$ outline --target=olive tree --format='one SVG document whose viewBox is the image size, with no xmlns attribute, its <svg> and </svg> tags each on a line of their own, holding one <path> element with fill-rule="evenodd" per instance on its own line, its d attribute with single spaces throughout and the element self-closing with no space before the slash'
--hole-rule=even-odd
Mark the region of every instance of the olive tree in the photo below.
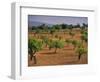
<svg viewBox="0 0 100 82">
<path fill-rule="evenodd" d="M 74 47 L 72 48 L 75 49 L 77 47 L 78 43 L 78 41 L 76 40 L 72 40 L 71 42 Z"/>
<path fill-rule="evenodd" d="M 88 24 L 83 23 L 81 29 L 83 30 L 87 28 L 88 26 Z"/>
<path fill-rule="evenodd" d="M 29 39 L 28 42 L 28 53 L 30 56 L 30 58 L 31 62 L 34 58 L 34 63 L 35 65 L 37 61 L 36 60 L 36 52 L 37 52 L 42 49 L 42 42 L 38 40 L 34 39 Z"/>
<path fill-rule="evenodd" d="M 55 28 L 52 27 L 51 31 L 50 29 L 50 35 L 51 33 L 52 37 L 55 32 L 56 31 Z"/>
<path fill-rule="evenodd" d="M 40 29 L 36 29 L 35 32 L 34 36 L 36 37 L 36 35 L 41 33 L 41 30 Z M 38 37 L 39 39 L 39 36 Z"/>
<path fill-rule="evenodd" d="M 70 39 L 66 39 L 65 41 L 68 46 L 72 45 L 72 41 L 74 41 Z"/>
<path fill-rule="evenodd" d="M 76 34 L 74 32 L 70 31 L 69 34 L 73 39 L 73 36 Z"/>
<path fill-rule="evenodd" d="M 46 46 L 47 47 L 49 43 L 49 38 L 47 37 L 43 37 L 42 40 L 43 42 Z"/>
<path fill-rule="evenodd" d="M 87 49 L 86 49 L 82 47 L 78 48 L 77 48 L 76 52 L 78 53 L 78 59 L 79 61 L 82 55 L 87 53 Z"/>
<path fill-rule="evenodd" d="M 87 42 L 88 40 L 88 33 L 86 31 L 82 33 L 81 37 L 82 43 L 83 41 Z"/>
<path fill-rule="evenodd" d="M 55 49 L 54 53 L 58 53 L 57 52 L 58 47 L 60 49 L 64 47 L 64 41 L 58 40 L 54 40 L 50 42 L 49 47 L 51 48 L 55 48 Z"/>
</svg>

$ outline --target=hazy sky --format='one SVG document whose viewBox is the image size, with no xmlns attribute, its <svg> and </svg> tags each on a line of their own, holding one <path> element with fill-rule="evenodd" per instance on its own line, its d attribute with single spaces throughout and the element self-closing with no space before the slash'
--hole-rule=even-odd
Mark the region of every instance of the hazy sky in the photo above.
<svg viewBox="0 0 100 82">
<path fill-rule="evenodd" d="M 64 23 L 67 24 L 71 24 L 75 25 L 78 24 L 82 25 L 82 23 L 84 23 L 88 24 L 88 18 L 86 17 L 76 17 L 72 16 L 74 17 L 70 16 L 49 16 L 43 15 L 45 16 L 41 15 L 29 15 L 28 18 L 28 22 L 40 22 L 50 24 L 60 24 Z"/>
</svg>

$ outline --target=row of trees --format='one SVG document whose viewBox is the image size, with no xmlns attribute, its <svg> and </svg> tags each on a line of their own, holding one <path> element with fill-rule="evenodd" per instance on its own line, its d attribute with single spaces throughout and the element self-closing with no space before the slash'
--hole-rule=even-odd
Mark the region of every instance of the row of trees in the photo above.
<svg viewBox="0 0 100 82">
<path fill-rule="evenodd" d="M 88 24 L 83 23 L 82 25 L 78 24 L 77 25 L 67 24 L 58 24 L 50 26 L 45 24 L 41 24 L 43 25 L 29 27 L 29 30 L 33 31 L 31 30 L 36 31 L 38 30 L 39 31 L 44 31 L 48 32 L 50 30 L 55 31 L 56 30 L 60 31 L 58 30 L 65 29 L 63 30 L 68 29 L 79 28 L 83 29 L 87 29 L 88 25 Z"/>
<path fill-rule="evenodd" d="M 78 58 L 80 61 L 81 56 L 86 53 L 87 53 L 87 49 L 85 49 L 82 43 L 82 42 L 75 40 L 64 40 L 66 41 L 60 40 L 52 40 L 47 38 L 43 38 L 42 40 L 33 39 L 29 39 L 28 42 L 28 52 L 30 56 L 30 60 L 33 60 L 34 58 L 34 64 L 36 64 L 36 52 L 37 52 L 43 49 L 43 46 L 48 47 L 49 51 L 50 50 L 53 48 L 55 48 L 55 51 L 52 53 L 57 53 L 57 49 L 60 48 L 58 49 L 64 48 L 64 44 L 65 46 L 67 42 L 67 45 L 72 44 L 73 45 L 73 49 L 74 49 L 77 54 L 78 52 Z"/>
<path fill-rule="evenodd" d="M 58 33 L 56 31 L 60 30 L 58 31 L 62 33 L 65 33 L 63 34 L 67 36 L 68 32 L 72 39 L 75 34 L 75 31 L 73 31 L 74 26 L 76 28 L 74 25 L 70 25 L 62 24 L 63 30 L 60 29 L 62 29 L 61 26 L 62 25 L 54 25 L 51 27 L 49 27 L 44 24 L 42 25 L 41 26 L 41 27 L 44 26 L 43 28 L 36 27 L 32 28 L 35 30 L 31 30 L 33 29 L 30 30 L 34 32 L 34 37 L 38 38 L 38 39 L 42 37 L 41 33 L 42 35 L 44 30 L 46 32 L 47 32 L 48 35 L 47 36 L 50 34 L 53 38 L 54 37 L 54 33 Z M 81 27 L 80 31 L 82 36 L 81 35 L 82 40 L 84 38 L 86 42 L 87 40 L 87 27 L 88 25 L 83 23 L 83 26 L 77 25 L 77 28 L 80 28 Z M 57 38 L 61 39 L 63 37 L 59 36 L 59 32 L 58 34 L 55 34 L 55 38 Z M 66 29 L 63 27 L 68 27 Z M 58 30 L 58 28 L 59 28 L 59 29 Z M 30 31 L 29 30 L 29 32 L 30 32 Z"/>
<path fill-rule="evenodd" d="M 88 40 L 88 35 L 87 31 L 83 30 L 82 29 L 80 33 L 81 33 L 80 39 L 83 41 L 87 42 Z M 46 40 L 47 36 L 40 35 L 40 34 L 38 31 L 37 34 L 39 34 L 39 36 L 36 38 L 40 39 L 38 38 L 43 39 L 45 38 Z M 73 38 L 75 35 L 76 34 L 72 31 L 69 31 L 69 35 L 71 36 L 72 40 Z M 60 41 L 62 39 L 61 35 L 60 37 L 59 34 L 55 34 L 55 38 L 59 39 Z M 50 33 L 52 36 L 53 38 L 53 36 L 55 32 L 56 31 L 50 31 Z M 34 37 L 36 37 L 36 33 L 35 35 Z M 67 34 L 66 35 L 67 37 Z M 66 37 L 65 36 L 65 38 L 66 38 Z"/>
</svg>

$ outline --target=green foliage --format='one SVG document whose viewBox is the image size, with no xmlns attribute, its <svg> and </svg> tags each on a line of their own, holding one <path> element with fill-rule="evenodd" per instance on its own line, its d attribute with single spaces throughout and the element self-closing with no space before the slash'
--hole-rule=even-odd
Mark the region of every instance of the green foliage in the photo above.
<svg viewBox="0 0 100 82">
<path fill-rule="evenodd" d="M 64 41 L 58 40 L 52 40 L 49 44 L 49 49 L 54 48 L 55 48 L 55 54 L 58 47 L 60 49 L 64 47 Z"/>
<path fill-rule="evenodd" d="M 37 52 L 42 49 L 42 42 L 38 40 L 34 39 L 29 39 L 28 42 L 28 51 L 30 55 L 33 55 Z"/>
<path fill-rule="evenodd" d="M 77 47 L 79 48 L 83 47 L 83 45 L 81 41 L 77 41 Z"/>
<path fill-rule="evenodd" d="M 82 33 L 80 34 L 84 34 L 85 31 L 83 30 L 79 31 Z"/>
<path fill-rule="evenodd" d="M 83 27 L 87 26 L 84 24 L 86 23 L 81 24 L 83 25 Z"/>
<path fill-rule="evenodd" d="M 48 32 L 50 30 L 54 29 L 59 31 L 60 30 L 70 29 L 71 30 L 74 28 L 81 28 L 83 30 L 87 29 L 88 25 L 88 24 L 83 23 L 82 27 L 80 24 L 75 25 L 69 24 L 70 25 L 66 24 L 62 23 L 63 24 L 56 24 L 51 26 L 44 24 L 42 24 L 38 26 L 33 26 L 28 30 L 32 31 L 31 30 L 33 31 L 38 29 L 43 31 Z"/>
<path fill-rule="evenodd" d="M 65 41 L 66 43 L 70 43 L 72 41 L 67 39 Z"/>
<path fill-rule="evenodd" d="M 39 29 L 38 28 L 35 32 L 36 34 L 41 33 L 41 30 Z"/>
<path fill-rule="evenodd" d="M 77 48 L 77 53 L 82 54 L 86 53 L 87 51 L 85 48 L 81 47 L 79 48 Z"/>
<path fill-rule="evenodd" d="M 78 24 L 74 27 L 79 28 L 81 27 L 80 24 Z"/>
<path fill-rule="evenodd" d="M 74 40 L 68 39 L 67 39 L 64 41 L 68 44 L 72 44 L 72 41 L 74 44 Z"/>
<path fill-rule="evenodd" d="M 43 37 L 42 39 L 44 44 L 46 44 L 46 48 L 49 43 L 49 38 L 47 37 Z"/>
<path fill-rule="evenodd" d="M 59 38 L 59 37 L 56 33 L 55 38 Z"/>
<path fill-rule="evenodd" d="M 78 48 L 77 48 L 76 52 L 78 53 L 78 58 L 80 61 L 80 59 L 82 55 L 87 53 L 87 49 L 86 49 L 82 47 Z"/>
<path fill-rule="evenodd" d="M 73 45 L 75 50 L 76 46 L 77 48 L 78 42 L 77 40 L 76 40 L 72 40 L 71 42 Z"/>
<path fill-rule="evenodd" d="M 72 44 L 75 45 L 77 45 L 77 40 L 72 40 Z"/>
<path fill-rule="evenodd" d="M 62 28 L 62 29 L 66 29 L 67 27 L 67 25 L 65 24 L 61 24 Z"/>
<path fill-rule="evenodd" d="M 73 49 L 77 48 L 78 46 L 78 48 L 83 47 L 82 42 L 77 40 L 73 40 L 67 39 L 64 41 L 68 44 L 71 44 L 75 47 Z"/>
<path fill-rule="evenodd" d="M 82 34 L 81 39 L 85 41 L 86 43 L 88 40 L 88 34 L 85 30 Z"/>
<path fill-rule="evenodd" d="M 51 40 L 48 45 L 49 47 L 49 49 L 54 48 L 55 48 L 55 44 L 53 40 Z"/>
<path fill-rule="evenodd" d="M 35 65 L 37 61 L 36 58 L 35 53 L 42 49 L 42 42 L 38 40 L 34 39 L 29 39 L 28 42 L 28 52 L 30 56 L 30 60 L 34 59 L 34 63 Z"/>
<path fill-rule="evenodd" d="M 63 48 L 64 46 L 64 41 L 61 41 L 58 40 L 54 41 L 54 44 L 55 48 Z"/>
<path fill-rule="evenodd" d="M 75 34 L 74 32 L 70 31 L 69 34 L 70 35 L 72 36 L 72 39 Z"/>
<path fill-rule="evenodd" d="M 50 35 L 51 33 L 53 35 L 56 30 L 55 29 L 51 29 L 50 31 Z"/>
<path fill-rule="evenodd" d="M 53 25 L 52 28 L 54 28 L 56 30 L 60 30 L 61 29 L 61 25 Z"/>
</svg>

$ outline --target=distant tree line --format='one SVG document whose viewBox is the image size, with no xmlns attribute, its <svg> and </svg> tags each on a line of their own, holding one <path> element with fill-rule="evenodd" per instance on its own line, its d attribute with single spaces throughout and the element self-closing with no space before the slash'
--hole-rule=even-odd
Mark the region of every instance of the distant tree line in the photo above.
<svg viewBox="0 0 100 82">
<path fill-rule="evenodd" d="M 88 24 L 83 23 L 82 25 L 78 24 L 77 25 L 67 24 L 56 24 L 51 26 L 44 24 L 42 24 L 38 26 L 34 26 L 27 28 L 30 30 L 41 30 L 46 31 L 51 30 L 55 30 L 68 29 L 79 28 L 83 29 L 87 29 L 88 25 Z"/>
</svg>

